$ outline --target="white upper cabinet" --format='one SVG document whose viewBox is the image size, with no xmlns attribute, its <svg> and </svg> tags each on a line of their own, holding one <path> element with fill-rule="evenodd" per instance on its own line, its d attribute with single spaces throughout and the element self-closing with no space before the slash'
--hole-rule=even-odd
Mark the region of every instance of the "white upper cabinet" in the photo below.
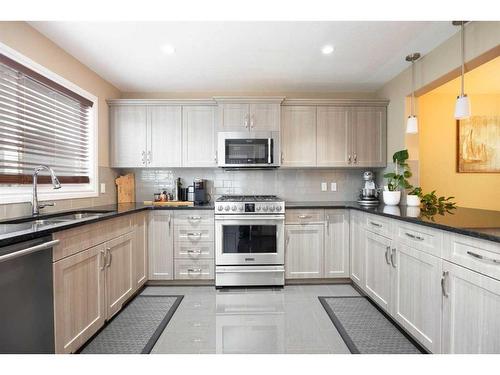
<svg viewBox="0 0 500 375">
<path fill-rule="evenodd" d="M 297 167 L 312 167 L 316 166 L 316 107 L 312 106 L 283 106 L 282 111 L 281 138 L 282 144 L 282 166 Z"/>
<path fill-rule="evenodd" d="M 181 129 L 182 125 L 181 120 L 181 106 L 151 106 L 149 110 L 148 144 L 147 159 L 149 167 L 181 167 Z"/>
<path fill-rule="evenodd" d="M 350 156 L 352 159 L 352 165 L 356 167 L 386 167 L 386 107 L 355 107 L 351 113 L 351 134 L 352 139 Z"/>
<path fill-rule="evenodd" d="M 343 107 L 328 107 L 317 107 L 317 166 L 338 166 L 342 167 L 349 166 L 352 159 L 348 159 L 351 152 L 351 128 L 349 122 L 349 108 Z"/>
<path fill-rule="evenodd" d="M 184 106 L 182 118 L 183 118 L 182 165 L 184 167 L 216 167 L 215 131 L 215 106 Z"/>
<path fill-rule="evenodd" d="M 238 98 L 218 97 L 214 99 L 219 103 L 219 117 L 217 127 L 218 131 L 231 131 L 235 132 L 248 131 L 280 131 L 280 104 L 283 99 L 282 97 L 258 98 Z"/>
<path fill-rule="evenodd" d="M 146 167 L 147 139 L 147 116 L 148 106 L 140 106 L 114 106 L 110 108 L 110 113 L 111 167 Z"/>
</svg>

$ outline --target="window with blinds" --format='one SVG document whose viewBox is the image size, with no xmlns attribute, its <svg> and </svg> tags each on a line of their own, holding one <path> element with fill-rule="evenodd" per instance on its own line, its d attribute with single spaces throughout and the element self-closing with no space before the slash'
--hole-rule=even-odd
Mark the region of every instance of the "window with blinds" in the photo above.
<svg viewBox="0 0 500 375">
<path fill-rule="evenodd" d="M 0 184 L 28 184 L 32 182 L 32 172 L 35 167 L 42 164 L 51 166 L 62 183 L 89 183 L 91 172 L 90 141 L 90 113 L 93 102 L 0 53 Z M 47 176 L 40 176 L 39 183 L 49 183 L 51 179 Z"/>
</svg>

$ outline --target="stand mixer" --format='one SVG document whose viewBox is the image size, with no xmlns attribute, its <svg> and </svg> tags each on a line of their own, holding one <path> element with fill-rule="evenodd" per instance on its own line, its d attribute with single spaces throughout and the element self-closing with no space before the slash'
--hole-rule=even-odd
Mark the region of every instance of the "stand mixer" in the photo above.
<svg viewBox="0 0 500 375">
<path fill-rule="evenodd" d="M 380 203 L 378 197 L 380 190 L 376 185 L 375 180 L 374 182 L 375 177 L 374 173 L 370 171 L 365 171 L 363 174 L 363 179 L 364 183 L 363 187 L 360 191 L 359 200 L 357 201 L 359 205 L 364 206 L 376 206 Z"/>
</svg>

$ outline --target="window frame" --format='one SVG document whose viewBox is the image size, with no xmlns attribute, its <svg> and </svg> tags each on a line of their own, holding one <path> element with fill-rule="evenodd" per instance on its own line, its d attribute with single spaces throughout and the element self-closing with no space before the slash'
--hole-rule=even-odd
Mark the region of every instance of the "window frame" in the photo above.
<svg viewBox="0 0 500 375">
<path fill-rule="evenodd" d="M 98 141 L 98 98 L 70 81 L 55 73 L 15 50 L 0 42 L 0 52 L 15 61 L 38 73 L 64 87 L 91 101 L 93 104 L 89 112 L 89 183 L 73 184 L 62 184 L 61 189 L 54 190 L 51 184 L 39 184 L 38 189 L 38 196 L 39 200 L 56 200 L 86 198 L 98 197 Z M 32 184 L 11 186 L 0 185 L 0 204 L 31 202 L 32 196 Z"/>
</svg>

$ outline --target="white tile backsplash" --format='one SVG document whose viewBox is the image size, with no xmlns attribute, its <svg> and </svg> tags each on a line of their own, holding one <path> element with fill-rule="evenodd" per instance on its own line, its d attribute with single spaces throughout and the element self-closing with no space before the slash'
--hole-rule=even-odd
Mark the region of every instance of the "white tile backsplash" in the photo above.
<svg viewBox="0 0 500 375">
<path fill-rule="evenodd" d="M 223 194 L 275 194 L 288 201 L 348 201 L 357 199 L 362 182 L 363 170 L 303 169 L 290 169 L 231 171 L 219 169 L 207 169 L 176 168 L 172 169 L 144 170 L 132 170 L 123 172 L 133 172 L 136 176 L 136 201 L 152 200 L 154 193 L 165 190 L 169 192 L 173 190 L 176 178 L 181 177 L 184 188 L 192 184 L 193 179 L 202 178 L 207 180 L 208 190 L 213 200 Z M 333 182 L 337 183 L 337 191 L 333 192 L 329 190 L 325 192 L 321 192 L 321 182 L 327 182 L 328 186 Z"/>
</svg>

